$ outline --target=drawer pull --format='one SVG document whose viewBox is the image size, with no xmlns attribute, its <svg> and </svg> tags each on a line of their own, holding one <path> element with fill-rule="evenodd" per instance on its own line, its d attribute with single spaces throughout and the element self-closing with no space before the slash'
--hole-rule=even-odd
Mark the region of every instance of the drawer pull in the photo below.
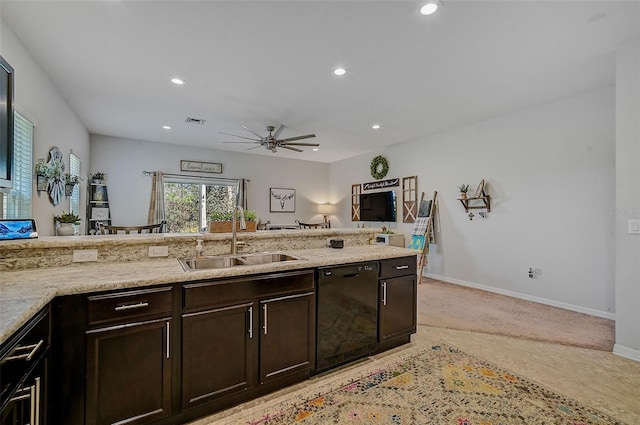
<svg viewBox="0 0 640 425">
<path fill-rule="evenodd" d="M 403 265 L 399 266 L 395 266 L 396 271 L 397 270 L 402 270 L 407 269 L 410 267 L 407 265 Z"/>
<path fill-rule="evenodd" d="M 6 357 L 4 360 L 20 360 L 31 361 L 36 353 L 44 343 L 44 340 L 40 340 L 37 344 L 34 344 L 20 347 L 19 345 L 16 349 L 16 351 L 21 350 L 30 350 L 30 352 L 18 355 Z"/>
<path fill-rule="evenodd" d="M 123 311 L 146 307 L 150 306 L 148 302 L 138 302 L 140 303 L 133 304 L 123 305 L 115 307 L 115 311 Z"/>
<path fill-rule="evenodd" d="M 387 282 L 385 281 L 382 282 L 383 296 L 382 298 L 383 306 L 385 306 L 387 305 Z"/>
</svg>

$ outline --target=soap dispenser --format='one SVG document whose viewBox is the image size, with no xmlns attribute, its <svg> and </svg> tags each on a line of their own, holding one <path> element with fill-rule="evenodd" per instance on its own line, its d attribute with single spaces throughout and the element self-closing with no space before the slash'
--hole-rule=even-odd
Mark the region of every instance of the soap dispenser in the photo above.
<svg viewBox="0 0 640 425">
<path fill-rule="evenodd" d="M 195 247 L 196 253 L 196 257 L 201 257 L 203 253 L 203 249 L 204 249 L 202 244 L 203 240 L 198 239 L 197 242 L 196 249 Z"/>
</svg>

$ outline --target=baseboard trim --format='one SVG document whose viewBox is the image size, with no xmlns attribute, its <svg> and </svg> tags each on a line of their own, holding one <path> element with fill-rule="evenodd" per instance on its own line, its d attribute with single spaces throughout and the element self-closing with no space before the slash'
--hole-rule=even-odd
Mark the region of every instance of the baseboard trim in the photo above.
<svg viewBox="0 0 640 425">
<path fill-rule="evenodd" d="M 445 276 L 441 276 L 429 273 L 424 273 L 422 276 L 467 287 L 478 289 L 485 291 L 508 296 L 524 300 L 572 311 L 603 318 L 615 321 L 615 313 L 606 312 L 544 298 L 524 294 L 517 292 L 488 286 L 458 279 L 450 278 Z"/>
<path fill-rule="evenodd" d="M 614 344 L 613 351 L 614 354 L 639 362 L 640 362 L 640 350 L 636 350 L 619 344 Z"/>
</svg>

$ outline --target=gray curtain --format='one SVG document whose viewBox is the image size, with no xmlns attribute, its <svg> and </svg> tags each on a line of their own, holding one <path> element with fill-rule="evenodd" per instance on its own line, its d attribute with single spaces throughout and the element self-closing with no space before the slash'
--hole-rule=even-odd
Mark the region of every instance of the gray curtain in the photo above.
<svg viewBox="0 0 640 425">
<path fill-rule="evenodd" d="M 150 204 L 148 216 L 148 224 L 156 224 L 165 221 L 165 212 L 164 189 L 164 180 L 163 173 L 156 170 L 153 174 L 151 194 Z M 166 229 L 162 229 L 162 231 L 166 231 Z"/>
</svg>

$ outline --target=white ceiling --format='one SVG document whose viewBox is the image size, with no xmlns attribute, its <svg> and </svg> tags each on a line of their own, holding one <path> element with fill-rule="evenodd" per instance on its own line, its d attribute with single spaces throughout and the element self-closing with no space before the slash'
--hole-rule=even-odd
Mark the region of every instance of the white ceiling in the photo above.
<svg viewBox="0 0 640 425">
<path fill-rule="evenodd" d="M 122 0 L 96 1 L 46 1 L 2 0 L 0 12 L 91 133 L 145 140 L 247 152 L 247 144 L 222 144 L 236 138 L 219 134 L 225 132 L 251 137 L 241 123 L 265 135 L 267 125 L 286 125 L 281 138 L 314 132 L 321 151 L 298 153 L 280 149 L 276 155 L 260 147 L 247 153 L 330 162 L 439 132 L 533 105 L 614 83 L 616 45 L 640 34 L 640 1 L 616 1 L 471 1 L 447 0 L 439 13 L 428 18 L 417 13 L 423 1 L 140 1 Z M 185 123 L 186 116 L 207 120 L 203 126 Z M 349 71 L 342 77 L 336 77 L 331 70 L 342 65 Z M 173 76 L 186 80 L 184 87 L 169 83 Z M 383 125 L 379 131 L 370 129 L 375 122 Z M 174 127 L 170 131 L 162 130 L 162 124 Z"/>
</svg>

